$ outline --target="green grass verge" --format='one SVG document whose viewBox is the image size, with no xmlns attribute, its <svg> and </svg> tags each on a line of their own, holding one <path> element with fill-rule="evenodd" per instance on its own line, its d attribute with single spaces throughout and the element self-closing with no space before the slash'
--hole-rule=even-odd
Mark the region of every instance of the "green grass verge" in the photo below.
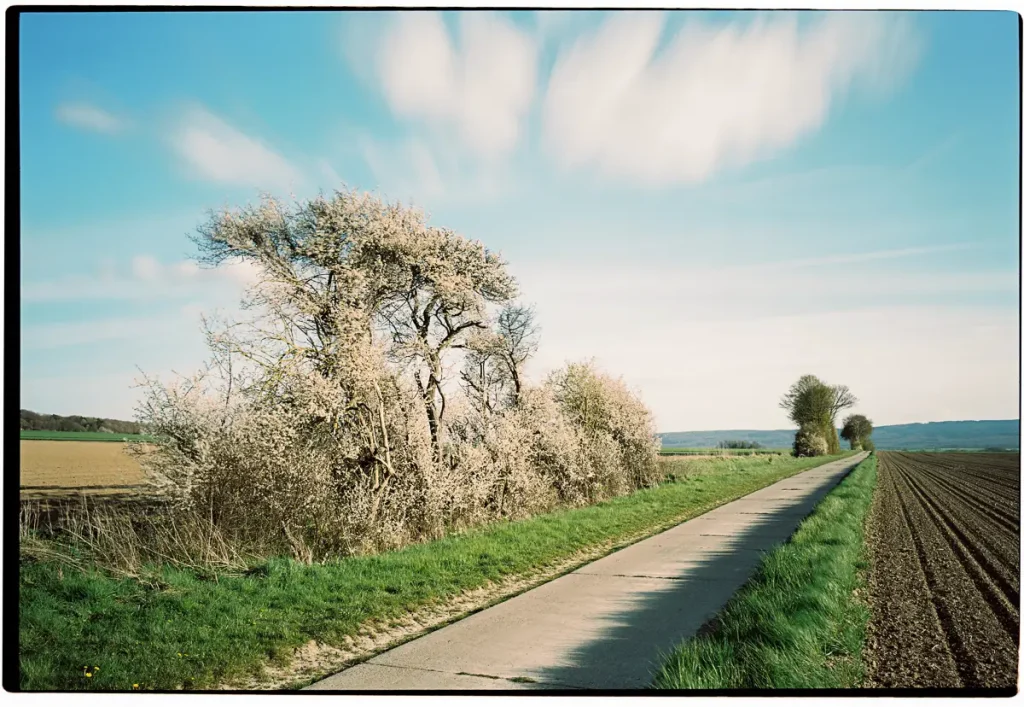
<svg viewBox="0 0 1024 707">
<path fill-rule="evenodd" d="M 864 527 L 876 482 L 876 458 L 872 455 L 859 464 L 817 507 L 788 542 L 767 555 L 755 576 L 739 591 L 716 618 L 710 631 L 677 647 L 664 664 L 654 682 L 656 689 L 719 689 L 844 688 L 860 686 L 865 674 L 861 656 L 869 610 L 854 598 L 854 590 L 861 586 L 861 570 L 866 567 Z"/>
<path fill-rule="evenodd" d="M 678 480 L 589 507 L 556 512 L 516 522 L 501 523 L 381 555 L 348 558 L 309 567 L 282 558 L 267 561 L 245 574 L 202 578 L 189 571 L 157 566 L 149 583 L 22 558 L 20 569 L 20 684 L 25 690 L 102 689 L 154 689 L 199 688 L 216 685 L 227 678 L 256 672 L 266 661 L 286 659 L 294 648 L 312 639 L 335 645 L 369 619 L 386 620 L 433 601 L 442 600 L 509 575 L 522 574 L 568 558 L 578 551 L 668 527 L 810 467 L 838 458 L 747 457 L 668 462 L 675 466 L 688 465 L 689 473 L 675 475 Z"/>
<path fill-rule="evenodd" d="M 716 447 L 705 448 L 663 447 L 659 450 L 659 454 L 666 456 L 714 455 L 729 456 L 772 455 L 790 455 L 792 450 L 778 448 L 766 449 L 724 449 Z"/>
<path fill-rule="evenodd" d="M 100 441 L 121 442 L 126 440 L 133 441 L 152 441 L 152 436 L 140 434 L 93 432 L 71 432 L 40 430 L 20 430 L 20 439 L 25 440 L 60 441 Z"/>
</svg>

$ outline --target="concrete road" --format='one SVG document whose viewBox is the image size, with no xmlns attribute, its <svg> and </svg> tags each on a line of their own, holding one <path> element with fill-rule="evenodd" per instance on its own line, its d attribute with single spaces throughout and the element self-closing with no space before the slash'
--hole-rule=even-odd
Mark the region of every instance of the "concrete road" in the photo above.
<svg viewBox="0 0 1024 707">
<path fill-rule="evenodd" d="M 647 687 L 664 654 L 714 616 L 755 570 L 764 552 L 787 539 L 814 507 L 866 454 L 861 454 L 802 472 L 582 567 L 573 572 L 388 651 L 312 685 L 308 689 L 331 690 L 635 689 Z"/>
</svg>

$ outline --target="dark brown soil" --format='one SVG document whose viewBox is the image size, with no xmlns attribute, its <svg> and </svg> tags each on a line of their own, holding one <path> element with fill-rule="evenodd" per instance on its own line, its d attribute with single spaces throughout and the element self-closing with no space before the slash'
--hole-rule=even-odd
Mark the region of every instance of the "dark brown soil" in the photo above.
<svg viewBox="0 0 1024 707">
<path fill-rule="evenodd" d="M 869 674 L 869 685 L 888 688 L 911 687 L 1015 688 L 1018 668 L 1020 563 L 1020 467 L 1018 454 L 934 453 L 905 453 L 883 452 L 879 454 L 879 480 L 867 533 L 873 557 L 868 589 L 872 612 L 865 655 Z"/>
</svg>

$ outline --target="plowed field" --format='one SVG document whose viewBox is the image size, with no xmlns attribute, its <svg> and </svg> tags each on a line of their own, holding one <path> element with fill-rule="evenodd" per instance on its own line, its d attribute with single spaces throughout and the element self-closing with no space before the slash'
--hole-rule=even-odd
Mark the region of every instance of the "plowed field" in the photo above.
<svg viewBox="0 0 1024 707">
<path fill-rule="evenodd" d="M 872 618 L 866 655 L 871 684 L 878 687 L 979 688 L 1008 688 L 1016 685 L 1018 657 L 1020 566 L 1020 466 L 1018 454 L 881 452 L 879 477 L 869 530 L 873 564 L 869 585 Z"/>
<path fill-rule="evenodd" d="M 20 440 L 20 472 L 22 496 L 47 495 L 75 492 L 98 493 L 118 493 L 131 492 L 146 480 L 138 462 L 127 453 L 123 444 L 112 442 L 52 441 Z"/>
</svg>

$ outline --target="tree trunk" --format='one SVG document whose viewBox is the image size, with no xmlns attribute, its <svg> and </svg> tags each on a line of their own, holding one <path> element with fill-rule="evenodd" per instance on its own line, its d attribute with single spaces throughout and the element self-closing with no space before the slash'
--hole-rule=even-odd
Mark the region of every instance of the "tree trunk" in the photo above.
<svg viewBox="0 0 1024 707">
<path fill-rule="evenodd" d="M 439 431 L 439 422 L 435 402 L 431 393 L 430 396 L 425 398 L 425 403 L 427 416 L 433 454 L 436 461 L 440 460 Z"/>
<path fill-rule="evenodd" d="M 512 399 L 513 406 L 518 406 L 520 400 L 522 383 L 521 382 L 519 372 L 517 366 L 514 361 L 510 361 L 509 370 L 512 378 L 514 389 Z"/>
<path fill-rule="evenodd" d="M 440 433 L 443 411 L 438 409 L 437 397 L 440 382 L 433 369 L 428 378 L 428 382 L 423 391 L 423 395 L 431 441 L 432 449 L 435 461 L 440 461 L 441 457 L 440 444 Z"/>
</svg>

